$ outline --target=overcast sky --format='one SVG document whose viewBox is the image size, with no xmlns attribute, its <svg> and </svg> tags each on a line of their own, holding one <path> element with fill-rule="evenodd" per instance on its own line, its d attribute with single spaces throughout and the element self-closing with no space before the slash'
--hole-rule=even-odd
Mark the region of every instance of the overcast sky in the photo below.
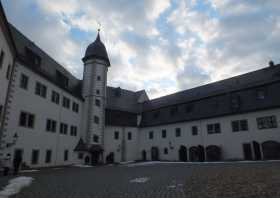
<svg viewBox="0 0 280 198">
<path fill-rule="evenodd" d="M 45 51 L 77 77 L 82 79 L 83 65 L 81 60 L 88 45 L 95 40 L 99 21 L 101 25 L 101 38 L 106 46 L 111 63 L 108 75 L 108 85 L 117 86 L 135 91 L 143 89 L 147 91 L 150 98 L 154 98 L 178 91 L 183 90 L 258 69 L 267 66 L 270 59 L 279 64 L 280 60 L 280 0 L 274 0 L 141 0 L 24 0 L 2 0 L 8 20 Z"/>
</svg>

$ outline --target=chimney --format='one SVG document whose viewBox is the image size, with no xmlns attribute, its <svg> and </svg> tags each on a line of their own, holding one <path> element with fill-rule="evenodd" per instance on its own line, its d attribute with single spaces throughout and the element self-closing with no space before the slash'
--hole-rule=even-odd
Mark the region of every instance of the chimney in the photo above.
<svg viewBox="0 0 280 198">
<path fill-rule="evenodd" d="M 269 61 L 269 67 L 274 67 L 275 65 L 273 61 Z"/>
</svg>

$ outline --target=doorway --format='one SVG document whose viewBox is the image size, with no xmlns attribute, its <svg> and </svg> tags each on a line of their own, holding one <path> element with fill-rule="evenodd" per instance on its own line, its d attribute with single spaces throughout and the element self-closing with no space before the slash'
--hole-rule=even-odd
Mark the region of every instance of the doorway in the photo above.
<svg viewBox="0 0 280 198">
<path fill-rule="evenodd" d="M 142 160 L 144 161 L 148 160 L 147 159 L 146 151 L 144 150 L 142 150 Z"/>
<path fill-rule="evenodd" d="M 252 160 L 253 159 L 252 155 L 252 151 L 251 144 L 249 143 L 245 143 L 244 142 L 243 147 L 244 160 Z"/>
<path fill-rule="evenodd" d="M 156 147 L 152 147 L 151 152 L 151 160 L 154 161 L 158 161 L 159 159 L 159 149 Z"/>
<path fill-rule="evenodd" d="M 265 141 L 267 142 L 263 142 L 262 145 L 263 155 L 265 160 L 271 160 L 280 159 L 280 143 L 279 143 L 275 141 Z"/>
<path fill-rule="evenodd" d="M 179 161 L 187 161 L 187 148 L 185 146 L 181 145 L 179 151 Z"/>
<path fill-rule="evenodd" d="M 100 152 L 96 151 L 92 152 L 91 160 L 91 164 L 94 165 L 98 164 L 99 160 L 99 156 Z"/>
<path fill-rule="evenodd" d="M 254 152 L 255 160 L 261 160 L 262 157 L 261 154 L 260 144 L 258 142 L 254 141 L 253 142 L 253 146 Z"/>
</svg>

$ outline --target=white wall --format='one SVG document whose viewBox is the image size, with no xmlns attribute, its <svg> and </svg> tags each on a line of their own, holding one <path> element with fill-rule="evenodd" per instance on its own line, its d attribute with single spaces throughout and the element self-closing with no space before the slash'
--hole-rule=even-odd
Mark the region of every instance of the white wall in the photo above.
<svg viewBox="0 0 280 198">
<path fill-rule="evenodd" d="M 16 145 L 11 148 L 9 152 L 13 155 L 15 148 L 24 149 L 23 161 L 30 165 L 31 161 L 31 155 L 32 149 L 40 149 L 39 163 L 34 166 L 49 166 L 70 164 L 77 161 L 77 155 L 73 154 L 73 150 L 77 143 L 80 137 L 82 112 L 82 101 L 74 97 L 38 75 L 27 68 L 17 63 L 15 70 L 15 80 L 13 91 L 13 96 L 9 115 L 8 116 L 8 124 L 5 130 L 8 132 L 7 141 L 12 141 L 12 137 L 16 131 L 19 137 Z M 19 126 L 19 116 L 21 111 L 26 111 L 35 114 L 35 124 L 34 129 L 26 128 Z M 43 98 L 35 94 L 35 87 L 36 81 L 37 81 L 47 86 L 47 97 Z M 46 121 L 48 118 L 57 121 L 56 133 L 46 132 Z M 20 79 L 22 73 L 29 77 L 28 90 L 25 90 L 19 87 Z M 51 102 L 51 95 L 52 89 L 60 94 L 60 105 Z M 68 135 L 63 135 L 59 133 L 60 122 L 68 124 Z M 45 156 L 47 148 L 52 150 L 52 161 L 49 165 L 45 163 Z M 62 107 L 62 99 L 64 95 L 71 100 L 69 109 Z M 70 136 L 70 125 L 74 125 L 78 127 L 78 132 L 77 136 Z M 74 101 L 79 104 L 79 113 L 73 112 L 72 109 L 72 102 Z M 69 150 L 68 161 L 64 161 L 64 150 Z"/>
<path fill-rule="evenodd" d="M 6 99 L 7 90 L 9 81 L 6 77 L 6 74 L 8 69 L 8 65 L 13 66 L 13 57 L 12 53 L 10 49 L 2 28 L 1 27 L 3 26 L 0 26 L 0 54 L 2 50 L 3 50 L 5 54 L 2 66 L 2 68 L 0 64 L 0 106 L 2 105 L 4 111 L 4 107 Z M 1 116 L 0 119 L 0 127 L 1 129 L 2 120 Z M 3 116 L 3 111 L 2 114 Z"/>
<path fill-rule="evenodd" d="M 139 131 L 139 138 L 140 144 L 138 152 L 138 159 L 141 159 L 141 151 L 146 149 L 147 155 L 147 159 L 151 160 L 151 149 L 154 145 L 159 148 L 161 160 L 178 160 L 179 156 L 178 151 L 181 145 L 186 146 L 188 150 L 192 146 L 196 146 L 201 145 L 205 147 L 209 145 L 216 145 L 221 146 L 224 159 L 244 159 L 242 144 L 245 143 L 250 143 L 253 141 L 257 141 L 261 143 L 268 140 L 280 141 L 280 109 L 275 109 L 273 110 L 261 111 L 257 112 L 223 117 L 190 122 L 172 124 L 152 127 L 142 128 Z M 273 115 L 277 116 L 278 128 L 258 130 L 257 126 L 256 117 L 272 116 Z M 231 121 L 236 120 L 240 120 L 242 119 L 247 119 L 249 130 L 241 132 L 232 132 Z M 221 123 L 221 134 L 207 134 L 207 124 L 216 123 Z M 193 137 L 191 130 L 191 126 L 198 126 L 198 135 Z M 165 139 L 161 137 L 161 129 L 167 129 L 167 138 Z M 181 128 L 181 137 L 175 137 L 175 128 Z M 154 139 L 149 139 L 149 131 L 154 131 Z M 163 152 L 165 146 L 169 152 L 166 156 Z M 170 150 L 169 141 L 174 148 Z"/>
<path fill-rule="evenodd" d="M 106 157 L 110 152 L 114 152 L 115 160 L 115 162 L 128 161 L 137 160 L 137 155 L 139 143 L 138 140 L 138 128 L 132 127 L 128 127 L 110 126 L 106 126 L 104 135 L 105 139 L 104 144 L 104 159 L 106 159 Z M 115 131 L 119 131 L 119 139 L 115 139 L 114 136 Z M 128 132 L 131 132 L 132 136 L 132 140 L 128 140 Z M 122 160 L 122 152 L 124 152 L 124 160 Z"/>
</svg>

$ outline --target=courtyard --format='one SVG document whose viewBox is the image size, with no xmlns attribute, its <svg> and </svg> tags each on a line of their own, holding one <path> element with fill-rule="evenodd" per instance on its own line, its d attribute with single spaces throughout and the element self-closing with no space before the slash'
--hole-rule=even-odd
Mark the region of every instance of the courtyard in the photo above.
<svg viewBox="0 0 280 198">
<path fill-rule="evenodd" d="M 225 197 L 229 198 L 234 197 L 280 197 L 280 191 L 279 187 L 280 183 L 280 162 L 275 161 L 267 162 L 207 163 L 186 163 L 156 162 L 138 163 L 118 165 L 109 165 L 93 167 L 70 167 L 46 169 L 21 173 L 18 177 L 24 176 L 33 178 L 32 184 L 24 188 L 17 194 L 9 196 L 15 198 L 93 198 L 98 197 L 107 198 L 122 198 L 127 197 L 132 198 L 183 197 Z M 0 178 L 0 186 L 4 189 L 13 176 Z"/>
</svg>

